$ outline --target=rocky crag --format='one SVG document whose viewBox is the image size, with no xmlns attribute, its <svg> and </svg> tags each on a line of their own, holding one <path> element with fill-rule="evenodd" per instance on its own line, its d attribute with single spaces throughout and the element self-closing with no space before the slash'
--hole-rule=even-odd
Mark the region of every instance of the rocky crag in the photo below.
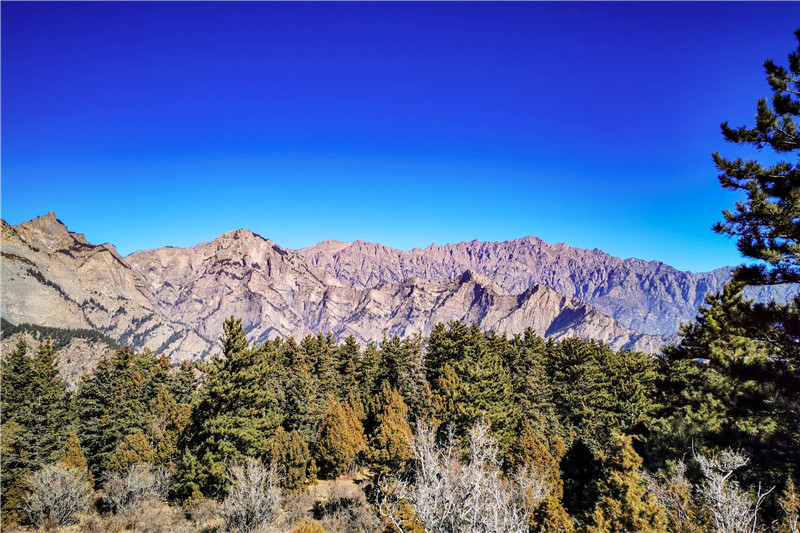
<svg viewBox="0 0 800 533">
<path fill-rule="evenodd" d="M 308 263 L 325 271 L 347 286 L 366 289 L 382 283 L 398 283 L 411 277 L 433 280 L 452 279 L 467 270 L 483 274 L 511 293 L 519 295 L 536 285 L 546 285 L 558 293 L 584 302 L 635 331 L 653 335 L 671 335 L 677 332 L 680 324 L 691 322 L 707 294 L 719 291 L 731 276 L 731 267 L 703 273 L 680 271 L 660 262 L 617 258 L 597 249 L 589 250 L 571 247 L 563 243 L 549 244 L 535 236 L 503 242 L 485 242 L 475 241 L 403 251 L 361 241 L 350 243 L 327 241 L 297 251 Z M 797 292 L 796 285 L 748 289 L 747 296 L 761 300 L 785 301 L 788 296 Z"/>
<path fill-rule="evenodd" d="M 665 343 L 675 341 L 674 335 L 653 335 L 636 332 L 589 305 L 543 284 L 509 284 L 510 276 L 488 275 L 480 261 L 448 276 L 446 270 L 421 269 L 418 275 L 405 276 L 406 270 L 380 267 L 375 261 L 363 261 L 364 273 L 339 256 L 349 268 L 333 271 L 309 249 L 293 252 L 246 230 L 231 231 L 211 242 L 184 249 L 170 248 L 143 250 L 122 258 L 111 244 L 92 245 L 82 235 L 71 232 L 52 213 L 14 227 L 2 222 L 2 317 L 11 323 L 98 330 L 120 344 L 165 354 L 173 360 L 202 357 L 216 353 L 224 319 L 232 315 L 242 318 L 251 340 L 329 332 L 340 340 L 351 334 L 361 342 L 380 341 L 387 335 L 427 334 L 435 323 L 459 320 L 510 335 L 531 328 L 541 336 L 560 338 L 575 336 L 603 341 L 613 347 L 655 352 Z M 354 246 L 322 243 L 328 258 Z M 392 271 L 397 279 L 382 281 Z M 391 249 L 373 247 L 391 256 Z M 362 274 L 364 283 L 351 281 Z"/>
</svg>

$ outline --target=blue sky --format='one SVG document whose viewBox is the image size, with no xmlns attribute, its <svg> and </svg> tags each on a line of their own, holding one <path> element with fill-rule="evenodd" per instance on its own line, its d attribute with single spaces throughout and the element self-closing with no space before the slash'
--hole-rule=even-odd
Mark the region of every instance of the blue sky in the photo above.
<svg viewBox="0 0 800 533">
<path fill-rule="evenodd" d="M 751 156 L 755 153 L 723 142 L 719 122 L 753 125 L 756 98 L 770 95 L 761 64 L 770 57 L 782 65 L 797 43 L 792 32 L 800 26 L 800 2 L 619 3 L 347 2 L 175 2 L 2 2 L 2 218 L 13 225 L 53 210 L 70 227 L 94 243 L 113 242 L 123 254 L 167 245 L 190 246 L 243 226 L 288 248 L 300 248 L 327 239 L 373 241 L 402 249 L 469 240 L 507 240 L 529 235 L 586 248 L 599 248 L 618 256 L 660 260 L 682 269 L 701 271 L 740 262 L 734 242 L 709 230 L 737 197 L 719 187 L 710 153 Z"/>
</svg>

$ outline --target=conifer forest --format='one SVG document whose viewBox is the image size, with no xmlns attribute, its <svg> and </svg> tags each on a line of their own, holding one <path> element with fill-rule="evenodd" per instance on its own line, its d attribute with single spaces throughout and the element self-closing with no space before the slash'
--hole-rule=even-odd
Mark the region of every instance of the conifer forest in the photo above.
<svg viewBox="0 0 800 533">
<path fill-rule="evenodd" d="M 221 351 L 207 360 L 173 365 L 164 357 L 120 347 L 70 388 L 58 373 L 58 350 L 48 341 L 33 352 L 22 341 L 2 363 L 2 526 L 6 531 L 367 532 L 796 533 L 800 532 L 800 314 L 800 296 L 785 303 L 748 301 L 741 294 L 746 286 L 800 282 L 800 97 L 800 46 L 782 66 L 767 60 L 765 70 L 772 97 L 758 101 L 755 126 L 721 125 L 727 142 L 775 152 L 783 161 L 768 164 L 713 154 L 721 186 L 744 196 L 713 230 L 735 239 L 746 262 L 721 292 L 710 296 L 693 323 L 682 326 L 681 341 L 654 356 L 578 339 L 546 340 L 531 332 L 508 336 L 460 322 L 437 324 L 429 336 L 388 337 L 363 346 L 351 337 L 338 344 L 330 334 L 249 342 L 243 321 L 231 316 L 220 333 Z"/>
</svg>

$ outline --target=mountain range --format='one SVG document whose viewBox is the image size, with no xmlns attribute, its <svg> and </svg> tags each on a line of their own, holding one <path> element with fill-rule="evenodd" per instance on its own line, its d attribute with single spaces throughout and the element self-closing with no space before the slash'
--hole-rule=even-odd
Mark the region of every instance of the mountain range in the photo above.
<svg viewBox="0 0 800 533">
<path fill-rule="evenodd" d="M 193 247 L 141 250 L 123 258 L 111 244 L 94 245 L 50 214 L 18 225 L 2 224 L 2 318 L 12 324 L 96 330 L 120 344 L 162 353 L 174 361 L 203 358 L 218 351 L 223 321 L 231 315 L 241 318 L 251 340 L 262 341 L 272 337 L 330 333 L 339 341 L 351 335 L 364 344 L 395 335 L 428 334 L 436 323 L 458 320 L 510 335 L 529 329 L 547 338 L 579 337 L 605 342 L 614 348 L 656 352 L 665 344 L 677 341 L 678 323 L 690 321 L 707 292 L 717 291 L 730 276 L 730 268 L 699 274 L 679 271 L 662 263 L 616 258 L 598 250 L 584 250 L 561 244 L 550 245 L 535 237 L 503 242 L 469 242 L 402 251 L 371 243 L 326 241 L 302 250 L 288 250 L 248 230 L 235 230 Z M 783 299 L 796 288 L 779 287 L 758 296 Z"/>
</svg>

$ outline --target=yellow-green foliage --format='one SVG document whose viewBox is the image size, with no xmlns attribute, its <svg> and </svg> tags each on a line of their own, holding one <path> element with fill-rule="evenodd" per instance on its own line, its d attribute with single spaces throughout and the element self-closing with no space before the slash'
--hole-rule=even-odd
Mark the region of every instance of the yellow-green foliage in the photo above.
<svg viewBox="0 0 800 533">
<path fill-rule="evenodd" d="M 599 497 L 593 513 L 588 517 L 590 525 L 586 529 L 586 533 L 627 533 L 631 532 L 650 533 L 667 532 L 663 509 L 648 492 L 646 484 L 640 472 L 642 460 L 633 449 L 631 436 L 615 435 L 612 439 L 612 447 L 604 467 L 604 477 L 599 488 Z"/>
<path fill-rule="evenodd" d="M 90 486 L 93 486 L 94 480 L 88 469 L 88 465 L 75 430 L 73 429 L 69 435 L 65 444 L 65 453 L 63 458 L 59 461 L 59 465 L 77 470 L 80 473 L 85 476 Z"/>
<path fill-rule="evenodd" d="M 319 466 L 322 474 L 334 478 L 344 473 L 353 463 L 357 454 L 364 446 L 363 427 L 351 411 L 345 410 L 336 398 L 331 397 L 326 406 L 324 418 L 316 445 L 316 454 Z"/>
<path fill-rule="evenodd" d="M 151 412 L 152 416 L 151 431 L 155 443 L 154 452 L 154 462 L 158 465 L 169 466 L 179 454 L 178 443 L 181 436 L 191 420 L 191 411 L 190 406 L 186 404 L 179 406 L 172 395 L 166 388 L 162 388 L 151 403 Z"/>
<path fill-rule="evenodd" d="M 371 409 L 375 428 L 370 437 L 367 455 L 371 468 L 380 473 L 389 473 L 398 471 L 414 456 L 410 446 L 412 431 L 407 421 L 408 415 L 408 409 L 401 395 L 385 381 L 380 392 L 374 400 Z"/>
<path fill-rule="evenodd" d="M 9 463 L 9 458 L 20 457 L 25 454 L 25 444 L 23 440 L 23 428 L 12 419 L 2 424 L 0 431 L 0 451 L 3 461 L 2 475 L 3 479 L 2 507 L 0 513 L 3 525 L 20 522 L 25 516 L 22 507 L 27 492 L 26 479 L 31 473 L 23 468 L 15 467 Z"/>
<path fill-rule="evenodd" d="M 780 524 L 779 533 L 796 533 L 800 532 L 800 495 L 797 491 L 793 479 L 790 477 L 787 481 L 786 487 L 780 500 L 781 507 L 784 512 L 784 516 Z"/>
<path fill-rule="evenodd" d="M 108 465 L 109 470 L 115 472 L 126 472 L 132 465 L 142 463 L 152 464 L 154 460 L 154 452 L 147 438 L 140 430 L 128 436 L 118 445 Z"/>
<path fill-rule="evenodd" d="M 554 449 L 558 456 L 554 456 L 550 448 L 542 438 L 541 431 L 537 431 L 526 418 L 521 423 L 518 436 L 512 443 L 505 456 L 505 467 L 508 472 L 513 472 L 525 468 L 531 469 L 545 480 L 549 488 L 549 494 L 532 510 L 530 526 L 532 532 L 543 531 L 553 531 L 568 532 L 573 531 L 574 527 L 571 519 L 562 505 L 563 487 L 559 462 L 564 452 L 563 442 L 558 437 L 554 437 Z"/>
<path fill-rule="evenodd" d="M 273 436 L 268 442 L 265 456 L 269 462 L 277 464 L 280 468 L 282 473 L 281 485 L 288 493 L 302 492 L 306 491 L 306 484 L 311 476 L 311 459 L 308 447 L 295 429 L 288 434 L 280 425 Z"/>
<path fill-rule="evenodd" d="M 388 518 L 383 518 L 385 526 L 384 533 L 425 533 L 425 530 L 412 505 L 407 500 L 402 500 L 397 503 L 398 511 L 395 517 L 403 530 L 398 529 Z"/>
<path fill-rule="evenodd" d="M 310 520 L 304 520 L 298 527 L 294 529 L 292 533 L 325 533 L 325 529 L 317 522 Z"/>
</svg>

